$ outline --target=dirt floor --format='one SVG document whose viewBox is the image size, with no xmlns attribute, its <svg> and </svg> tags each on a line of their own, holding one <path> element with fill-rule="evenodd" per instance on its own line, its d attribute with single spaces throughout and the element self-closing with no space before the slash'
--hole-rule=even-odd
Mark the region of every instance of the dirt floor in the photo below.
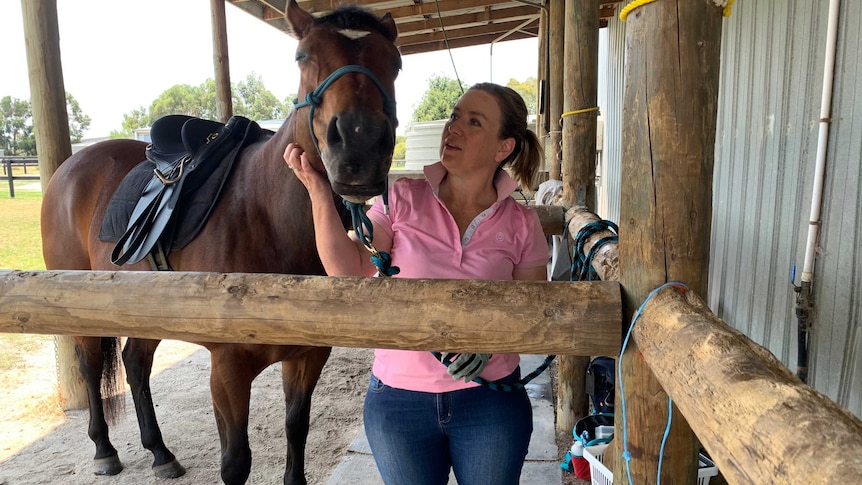
<svg viewBox="0 0 862 485">
<path fill-rule="evenodd" d="M 111 485 L 116 484 L 219 484 L 219 446 L 209 393 L 209 353 L 201 347 L 183 342 L 166 341 L 158 348 L 152 382 L 152 390 L 165 441 L 188 471 L 184 477 L 168 482 L 154 478 L 150 469 L 152 456 L 141 447 L 131 398 L 127 396 L 127 410 L 120 422 L 111 428 L 111 438 L 125 467 L 122 473 L 114 477 L 94 477 L 92 470 L 93 445 L 86 434 L 88 414 L 85 410 L 62 413 L 55 398 L 56 373 L 53 340 L 47 339 L 41 347 L 28 353 L 27 362 L 18 372 L 0 373 L 0 485 L 85 484 Z M 372 359 L 372 350 L 335 348 L 324 370 L 313 399 L 311 428 L 306 452 L 306 473 L 309 484 L 325 484 L 362 425 L 361 408 Z M 281 483 L 285 463 L 284 408 L 279 364 L 263 372 L 253 384 L 249 431 L 253 457 L 250 484 Z M 564 432 L 557 437 L 561 458 L 571 443 L 571 436 Z M 588 484 L 569 475 L 562 480 L 565 485 Z"/>
</svg>

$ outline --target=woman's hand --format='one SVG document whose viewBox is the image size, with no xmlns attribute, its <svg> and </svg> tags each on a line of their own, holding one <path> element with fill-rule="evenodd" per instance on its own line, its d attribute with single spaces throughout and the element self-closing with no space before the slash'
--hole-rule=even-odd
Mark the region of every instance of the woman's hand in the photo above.
<svg viewBox="0 0 862 485">
<path fill-rule="evenodd" d="M 302 147 L 295 143 L 289 143 L 286 148 L 283 157 L 287 165 L 294 173 L 300 181 L 306 188 L 312 197 L 319 194 L 327 195 L 332 191 L 324 173 L 313 167 L 309 161 L 307 156 Z"/>
</svg>

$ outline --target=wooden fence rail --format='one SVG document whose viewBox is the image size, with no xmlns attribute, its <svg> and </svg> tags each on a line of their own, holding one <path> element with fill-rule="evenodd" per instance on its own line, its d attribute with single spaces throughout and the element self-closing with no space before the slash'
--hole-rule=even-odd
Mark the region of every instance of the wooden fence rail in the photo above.
<svg viewBox="0 0 862 485">
<path fill-rule="evenodd" d="M 184 340 L 194 342 L 227 342 L 485 352 L 590 355 L 619 353 L 622 298 L 618 282 L 571 283 L 459 280 L 422 280 L 390 278 L 321 277 L 269 274 L 168 272 L 0 271 L 0 332 L 69 335 L 98 335 Z"/>
<path fill-rule="evenodd" d="M 9 190 L 11 199 L 15 197 L 14 184 L 14 180 L 41 180 L 39 175 L 14 175 L 12 170 L 13 166 L 23 165 L 25 174 L 27 173 L 27 166 L 30 165 L 38 166 L 38 161 L 34 159 L 3 157 L 2 161 L 3 169 L 3 177 L 8 180 Z"/>
<path fill-rule="evenodd" d="M 659 291 L 645 306 L 632 331 L 638 349 L 663 388 L 672 399 L 730 484 L 766 484 L 777 485 L 862 483 L 862 422 L 848 411 L 800 380 L 770 352 L 713 315 L 705 303 L 692 292 L 682 293 L 670 287 Z M 639 425 L 630 418 L 629 426 Z"/>
</svg>

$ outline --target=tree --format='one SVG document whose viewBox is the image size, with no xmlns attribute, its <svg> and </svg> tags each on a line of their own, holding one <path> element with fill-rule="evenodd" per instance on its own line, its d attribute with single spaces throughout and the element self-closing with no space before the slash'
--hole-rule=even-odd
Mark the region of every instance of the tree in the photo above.
<svg viewBox="0 0 862 485">
<path fill-rule="evenodd" d="M 506 86 L 511 88 L 520 94 L 524 100 L 527 107 L 528 114 L 538 114 L 538 106 L 537 102 L 538 98 L 538 84 L 537 79 L 533 77 L 529 77 L 525 81 L 520 82 L 513 78 L 509 80 Z"/>
<path fill-rule="evenodd" d="M 23 154 L 20 147 L 21 141 L 32 134 L 32 116 L 31 107 L 29 101 L 6 96 L 0 99 L 0 116 L 2 116 L 2 124 L 0 124 L 0 149 L 3 149 L 6 155 L 19 155 Z"/>
<path fill-rule="evenodd" d="M 91 122 L 91 118 L 83 113 L 78 102 L 73 95 L 67 92 L 66 95 L 66 100 L 68 119 L 70 131 L 70 139 L 71 143 L 78 143 L 83 139 L 83 135 L 89 127 Z"/>
<path fill-rule="evenodd" d="M 132 137 L 135 129 L 151 126 L 154 121 L 168 114 L 181 114 L 208 119 L 219 119 L 215 81 L 207 78 L 200 86 L 182 85 L 174 85 L 163 92 L 148 108 L 140 107 L 124 115 L 122 130 L 110 132 L 112 138 Z M 245 80 L 231 86 L 234 115 L 243 116 L 256 121 L 286 118 L 292 108 L 292 102 L 288 99 L 280 101 L 265 86 L 260 75 L 251 72 Z"/>
<path fill-rule="evenodd" d="M 404 160 L 406 153 L 406 136 L 398 135 L 396 137 L 396 143 L 394 147 L 393 154 L 393 160 Z"/>
<path fill-rule="evenodd" d="M 30 101 L 7 96 L 0 99 L 0 147 L 6 155 L 19 155 L 32 156 L 37 154 L 35 136 L 33 125 L 32 107 Z M 90 127 L 91 118 L 83 113 L 77 100 L 67 91 L 66 96 L 66 102 L 70 133 L 70 143 L 76 143 L 81 141 L 84 132 Z"/>
<path fill-rule="evenodd" d="M 412 121 L 418 122 L 438 120 L 448 118 L 457 101 L 466 89 L 466 85 L 460 81 L 444 76 L 436 76 L 429 79 L 429 86 L 419 103 L 414 109 Z"/>
</svg>

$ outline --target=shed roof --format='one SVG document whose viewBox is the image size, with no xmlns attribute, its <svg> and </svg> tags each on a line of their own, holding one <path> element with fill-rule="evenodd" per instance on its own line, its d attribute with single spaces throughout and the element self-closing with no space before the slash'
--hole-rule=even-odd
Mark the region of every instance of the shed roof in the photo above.
<svg viewBox="0 0 862 485">
<path fill-rule="evenodd" d="M 396 21 L 399 33 L 398 44 L 403 55 L 414 54 L 439 50 L 453 48 L 490 44 L 496 42 L 534 37 L 538 36 L 540 13 L 545 6 L 540 0 L 353 0 L 348 3 L 368 8 L 379 16 L 389 12 Z M 287 0 L 227 0 L 232 4 L 243 9 L 268 24 L 285 32 L 284 12 Z M 297 0 L 300 7 L 316 15 L 322 15 L 347 2 L 343 0 Z M 606 23 L 606 19 L 614 15 L 617 5 L 623 0 L 600 0 L 598 14 L 602 26 Z"/>
</svg>

